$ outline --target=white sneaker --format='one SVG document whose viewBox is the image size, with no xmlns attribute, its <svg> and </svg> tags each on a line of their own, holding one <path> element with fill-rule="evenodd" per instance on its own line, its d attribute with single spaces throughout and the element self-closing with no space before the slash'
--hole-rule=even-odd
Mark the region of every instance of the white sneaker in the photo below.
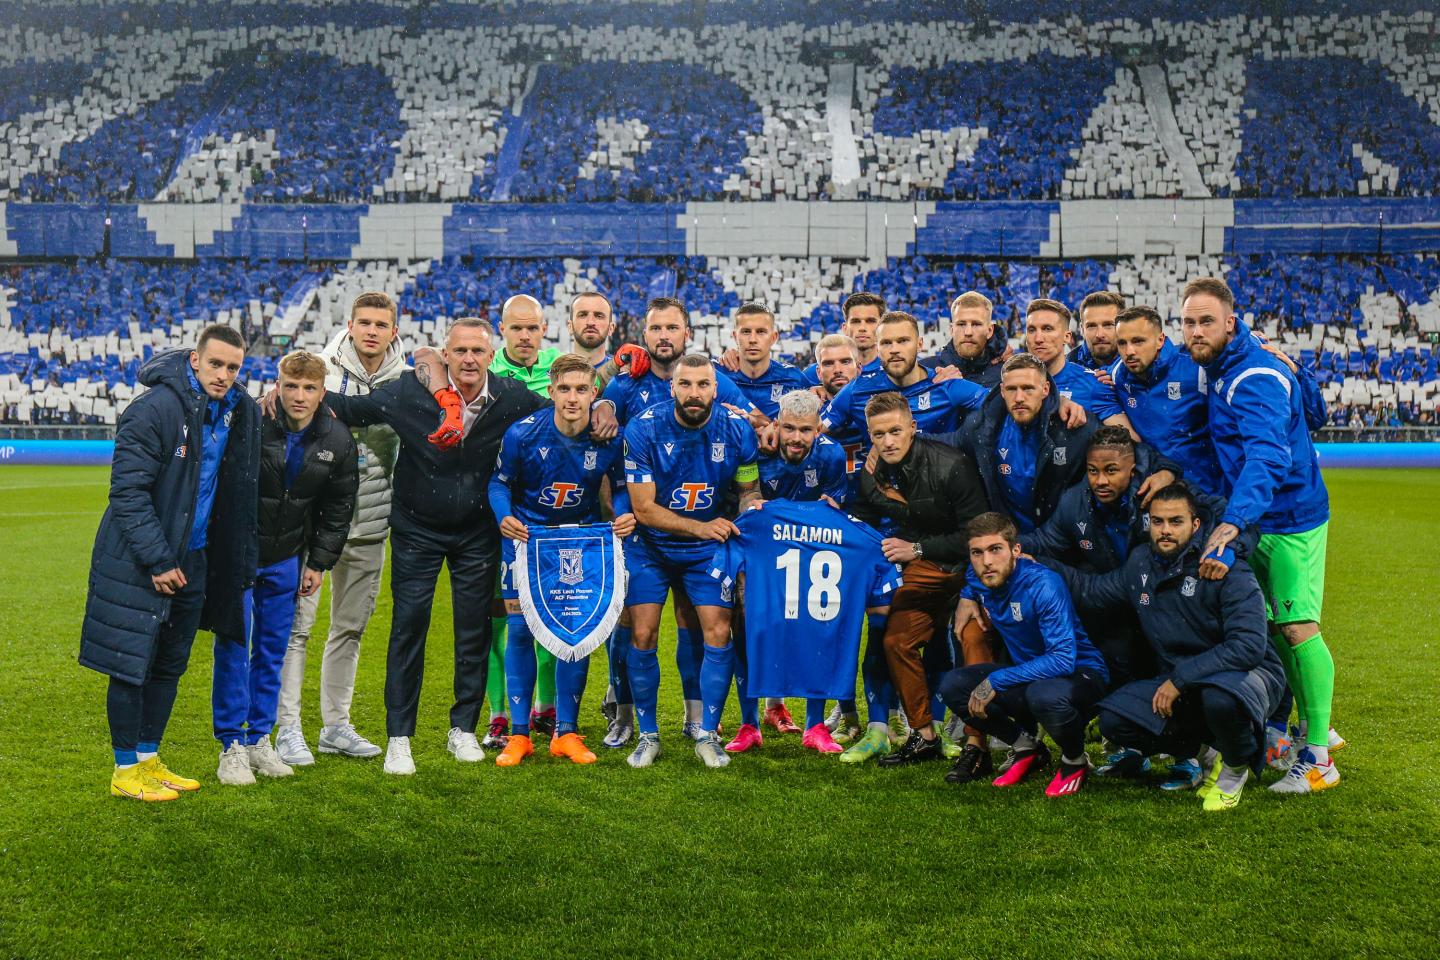
<svg viewBox="0 0 1440 960">
<path fill-rule="evenodd" d="M 221 753 L 217 773 L 217 779 L 223 785 L 252 785 L 256 782 L 251 766 L 247 749 L 238 741 L 232 741 L 228 747 Z"/>
<path fill-rule="evenodd" d="M 275 728 L 275 745 L 278 756 L 285 763 L 294 766 L 308 766 L 314 764 L 315 759 L 306 742 L 301 728 L 297 725 L 286 725 Z"/>
<path fill-rule="evenodd" d="M 462 732 L 458 727 L 450 728 L 447 743 L 447 748 L 457 761 L 466 762 L 479 762 L 485 760 L 485 754 L 474 732 Z"/>
<path fill-rule="evenodd" d="M 654 733 L 640 733 L 635 750 L 627 758 L 627 763 L 633 768 L 639 769 L 649 767 L 660 756 L 661 750 L 659 734 Z"/>
<path fill-rule="evenodd" d="M 294 774 L 293 768 L 281 760 L 267 735 L 259 742 L 246 748 L 250 765 L 253 771 L 269 777 L 288 777 Z"/>
<path fill-rule="evenodd" d="M 384 764 L 384 772 L 393 775 L 413 775 L 416 771 L 416 767 L 412 757 L 409 737 L 389 737 Z"/>
<path fill-rule="evenodd" d="M 731 760 L 730 755 L 725 751 L 724 746 L 717 735 L 713 733 L 704 734 L 696 743 L 695 752 L 707 768 L 716 769 L 728 766 Z"/>
<path fill-rule="evenodd" d="M 632 738 L 635 732 L 633 723 L 625 719 L 618 717 L 611 721 L 602 742 L 606 747 L 614 749 L 625 746 Z"/>
<path fill-rule="evenodd" d="M 336 754 L 357 758 L 370 758 L 380 755 L 381 751 L 379 747 L 362 736 L 349 724 L 322 727 L 318 744 L 321 753 Z"/>
</svg>

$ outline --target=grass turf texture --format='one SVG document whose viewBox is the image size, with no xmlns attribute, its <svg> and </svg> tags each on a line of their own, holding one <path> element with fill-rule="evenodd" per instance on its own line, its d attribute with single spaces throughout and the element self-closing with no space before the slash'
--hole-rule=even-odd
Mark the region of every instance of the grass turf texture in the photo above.
<svg viewBox="0 0 1440 960">
<path fill-rule="evenodd" d="M 1334 471 L 1325 633 L 1338 665 L 1336 724 L 1352 745 L 1339 755 L 1343 785 L 1318 797 L 1282 798 L 1251 785 L 1238 812 L 1202 817 L 1198 799 L 1134 783 L 1093 782 L 1079 797 L 1048 802 L 1036 781 L 1012 791 L 944 785 L 944 763 L 896 771 L 846 766 L 799 748 L 799 735 L 769 738 L 761 754 L 740 756 L 726 771 L 705 771 L 679 733 L 679 686 L 664 642 L 663 757 L 651 771 L 633 771 L 599 743 L 603 658 L 597 656 L 581 720 L 602 761 L 582 769 L 540 753 L 517 770 L 454 763 L 444 749 L 451 670 L 448 591 L 437 595 L 413 778 L 384 777 L 380 762 L 323 757 L 293 778 L 240 789 L 218 787 L 209 718 L 210 636 L 199 637 L 162 754 L 174 769 L 203 779 L 201 793 L 150 806 L 108 797 L 109 753 L 102 677 L 75 664 L 91 540 L 105 501 L 105 469 L 12 467 L 1 470 L 0 769 L 10 796 L 0 827 L 0 956 L 494 956 L 958 956 L 1434 956 L 1437 925 L 1429 903 L 1440 880 L 1436 704 L 1440 509 L 1434 472 Z M 387 584 L 363 650 L 354 711 L 358 729 L 383 744 L 382 676 L 389 607 Z M 317 736 L 318 646 L 305 685 L 306 732 Z"/>
</svg>

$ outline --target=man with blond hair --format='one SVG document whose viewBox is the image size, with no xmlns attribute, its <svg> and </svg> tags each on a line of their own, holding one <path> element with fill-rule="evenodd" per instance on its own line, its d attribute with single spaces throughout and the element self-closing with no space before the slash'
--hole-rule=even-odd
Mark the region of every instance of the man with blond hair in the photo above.
<svg viewBox="0 0 1440 960">
<path fill-rule="evenodd" d="M 920 361 L 922 366 L 938 373 L 941 379 L 950 376 L 959 376 L 988 389 L 998 384 L 1000 376 L 1000 366 L 1011 353 L 1005 330 L 993 321 L 994 305 L 990 299 L 977 291 L 962 292 L 950 304 L 951 328 L 951 342 L 938 354 Z"/>
<path fill-rule="evenodd" d="M 277 411 L 262 420 L 259 474 L 259 564 L 254 584 L 243 596 L 244 632 L 240 636 L 216 633 L 212 702 L 215 735 L 223 747 L 217 777 L 225 785 L 254 784 L 254 773 L 275 777 L 290 776 L 294 770 L 278 756 L 268 737 L 275 723 L 282 673 L 298 596 L 312 596 L 344 548 L 354 509 L 358 470 L 355 442 L 343 425 L 322 411 L 328 365 L 319 355 L 297 350 L 280 361 Z"/>
<path fill-rule="evenodd" d="M 321 661 L 319 752 L 360 758 L 377 757 L 381 749 L 356 731 L 350 716 L 361 641 L 373 613 L 380 586 L 390 525 L 391 481 L 398 441 L 390 427 L 380 424 L 354 430 L 359 478 L 355 508 L 344 547 L 330 572 L 330 624 Z M 366 395 L 406 371 L 405 350 L 398 337 L 396 302 L 385 292 L 371 291 L 360 294 L 353 302 L 347 328 L 338 332 L 320 356 L 327 362 L 325 389 L 348 396 Z M 301 708 L 307 645 L 319 610 L 319 590 L 299 598 L 282 671 L 274 745 L 282 761 L 295 767 L 315 762 L 302 730 Z"/>
</svg>

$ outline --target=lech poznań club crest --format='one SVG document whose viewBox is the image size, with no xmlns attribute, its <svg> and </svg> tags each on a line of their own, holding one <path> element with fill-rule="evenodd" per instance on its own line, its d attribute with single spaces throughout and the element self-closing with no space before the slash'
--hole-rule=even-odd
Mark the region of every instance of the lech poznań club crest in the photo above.
<svg viewBox="0 0 1440 960">
<path fill-rule="evenodd" d="M 725 443 L 720 442 L 716 443 L 712 443 L 711 454 L 711 461 L 717 463 L 722 463 L 725 459 Z"/>
<path fill-rule="evenodd" d="M 583 559 L 583 551 L 579 549 L 559 549 L 560 562 L 558 579 L 563 583 L 572 586 L 580 583 L 584 580 Z"/>
</svg>

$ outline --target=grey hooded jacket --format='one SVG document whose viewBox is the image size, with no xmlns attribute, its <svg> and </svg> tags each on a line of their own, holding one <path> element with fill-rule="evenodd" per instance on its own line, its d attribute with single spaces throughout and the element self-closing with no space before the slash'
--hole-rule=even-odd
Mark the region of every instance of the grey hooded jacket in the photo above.
<svg viewBox="0 0 1440 960">
<path fill-rule="evenodd" d="M 351 430 L 357 445 L 359 481 L 355 510 L 348 535 L 348 542 L 370 543 L 384 540 L 388 534 L 392 491 L 391 483 L 398 447 L 398 440 L 393 430 L 384 424 Z M 406 350 L 397 337 L 374 376 L 367 375 L 346 329 L 341 328 L 322 353 L 329 367 L 326 382 L 327 391 L 348 396 L 365 395 L 382 385 L 397 378 L 409 368 L 405 361 Z"/>
</svg>

